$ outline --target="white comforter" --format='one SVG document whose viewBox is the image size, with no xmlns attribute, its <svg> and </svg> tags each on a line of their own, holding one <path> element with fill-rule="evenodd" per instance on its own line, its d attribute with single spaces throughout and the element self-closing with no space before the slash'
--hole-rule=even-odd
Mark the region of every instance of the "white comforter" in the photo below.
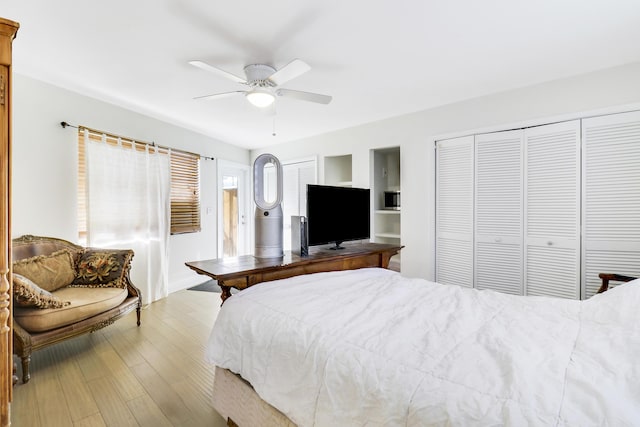
<svg viewBox="0 0 640 427">
<path fill-rule="evenodd" d="M 420 279 L 408 279 L 388 270 L 364 269 L 301 276 L 254 286 L 227 299 L 219 314 L 206 349 L 208 361 L 239 374 L 251 383 L 259 395 L 301 426 L 541 425 L 545 426 L 640 425 L 640 281 L 625 284 L 585 301 L 515 296 L 442 285 Z"/>
</svg>

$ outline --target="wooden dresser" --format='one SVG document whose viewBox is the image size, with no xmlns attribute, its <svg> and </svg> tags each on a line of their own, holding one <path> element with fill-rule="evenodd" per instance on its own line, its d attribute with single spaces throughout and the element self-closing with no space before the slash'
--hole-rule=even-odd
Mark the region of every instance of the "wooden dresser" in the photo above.
<svg viewBox="0 0 640 427">
<path fill-rule="evenodd" d="M 345 250 L 331 250 L 324 247 L 316 247 L 310 248 L 309 256 L 303 257 L 293 254 L 289 250 L 280 258 L 259 258 L 249 255 L 237 257 L 188 262 L 187 266 L 200 274 L 206 275 L 217 281 L 222 290 L 221 297 L 223 301 L 232 295 L 229 288 L 244 289 L 258 283 L 312 273 L 373 267 L 388 268 L 390 258 L 401 250 L 402 246 L 386 244 L 369 243 L 345 244 Z"/>
</svg>

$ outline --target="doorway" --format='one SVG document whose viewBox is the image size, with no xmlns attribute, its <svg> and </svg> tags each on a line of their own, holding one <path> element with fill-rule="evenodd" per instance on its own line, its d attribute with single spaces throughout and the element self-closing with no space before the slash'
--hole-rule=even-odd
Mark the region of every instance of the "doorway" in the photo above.
<svg viewBox="0 0 640 427">
<path fill-rule="evenodd" d="M 250 219 L 249 212 L 250 203 L 249 198 L 250 194 L 248 177 L 250 170 L 250 166 L 218 159 L 218 257 L 223 258 L 234 257 L 249 254 Z"/>
</svg>

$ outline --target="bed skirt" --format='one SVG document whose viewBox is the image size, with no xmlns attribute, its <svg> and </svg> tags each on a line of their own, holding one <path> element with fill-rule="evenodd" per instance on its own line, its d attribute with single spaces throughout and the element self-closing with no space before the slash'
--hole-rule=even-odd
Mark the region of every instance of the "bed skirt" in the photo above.
<svg viewBox="0 0 640 427">
<path fill-rule="evenodd" d="M 230 371 L 216 366 L 214 380 L 212 402 L 214 409 L 227 421 L 229 426 L 249 427 L 254 426 L 295 427 L 297 426 L 281 412 L 260 398 L 249 383 Z"/>
</svg>

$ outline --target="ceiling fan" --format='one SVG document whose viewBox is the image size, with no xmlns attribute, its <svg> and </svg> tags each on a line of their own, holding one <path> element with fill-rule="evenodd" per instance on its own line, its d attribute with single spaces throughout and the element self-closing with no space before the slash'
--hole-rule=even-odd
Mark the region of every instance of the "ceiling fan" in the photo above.
<svg viewBox="0 0 640 427">
<path fill-rule="evenodd" d="M 244 67 L 246 78 L 243 78 L 198 60 L 188 61 L 191 65 L 225 78 L 249 86 L 248 90 L 227 92 L 195 97 L 194 99 L 217 99 L 240 94 L 244 94 L 250 103 L 261 108 L 269 107 L 275 100 L 276 96 L 284 97 L 323 104 L 331 103 L 332 97 L 327 95 L 282 88 L 279 86 L 311 70 L 310 66 L 300 59 L 295 59 L 278 70 L 266 64 L 251 64 Z"/>
</svg>

